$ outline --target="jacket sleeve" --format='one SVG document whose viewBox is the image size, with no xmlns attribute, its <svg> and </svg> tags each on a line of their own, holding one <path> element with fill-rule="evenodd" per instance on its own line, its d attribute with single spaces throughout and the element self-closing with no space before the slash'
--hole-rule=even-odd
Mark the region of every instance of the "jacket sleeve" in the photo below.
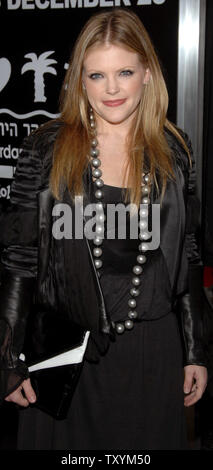
<svg viewBox="0 0 213 470">
<path fill-rule="evenodd" d="M 191 143 L 185 134 L 185 140 L 190 152 L 192 165 L 187 167 L 186 176 L 186 227 L 184 247 L 188 261 L 188 287 L 186 292 L 178 297 L 178 308 L 181 320 L 182 329 L 185 348 L 184 349 L 184 366 L 193 364 L 196 365 L 207 366 L 207 357 L 204 333 L 204 304 L 203 281 L 203 267 L 196 238 L 199 232 L 199 219 L 200 207 L 199 200 L 196 194 L 196 182 L 195 165 Z"/>
<path fill-rule="evenodd" d="M 31 308 L 34 293 L 37 270 L 37 194 L 41 185 L 42 161 L 38 150 L 35 144 L 35 136 L 31 135 L 23 142 L 23 149 L 18 159 L 15 177 L 11 186 L 11 196 L 8 209 L 2 212 L 0 218 L 1 231 L 0 236 L 0 244 L 4 247 L 1 257 L 0 272 L 0 400 L 2 400 L 19 386 L 29 375 L 27 366 L 19 358 L 24 342 L 26 320 Z"/>
</svg>

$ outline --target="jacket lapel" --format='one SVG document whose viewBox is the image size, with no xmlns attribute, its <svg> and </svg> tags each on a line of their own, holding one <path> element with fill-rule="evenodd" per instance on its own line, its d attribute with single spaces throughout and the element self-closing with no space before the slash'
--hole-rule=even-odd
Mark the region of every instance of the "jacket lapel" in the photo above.
<svg viewBox="0 0 213 470">
<path fill-rule="evenodd" d="M 70 308 L 73 320 L 83 325 L 87 324 L 88 330 L 101 331 L 105 333 L 110 333 L 110 323 L 106 311 L 104 299 L 92 255 L 88 239 L 84 235 L 83 238 L 75 239 L 75 237 L 68 239 L 64 238 L 62 239 L 64 255 L 64 262 L 67 290 L 67 294 L 69 298 Z M 70 205 L 74 216 L 74 205 L 72 201 L 68 190 L 66 189 L 64 193 L 63 202 Z M 86 190 L 83 202 L 84 207 L 89 201 L 89 194 Z M 75 234 L 75 218 L 73 215 L 73 222 L 72 226 L 73 234 Z M 84 182 L 86 182 L 87 177 L 85 174 L 84 178 Z"/>
<path fill-rule="evenodd" d="M 183 243 L 185 222 L 185 207 L 183 195 L 184 179 L 181 171 L 177 166 L 175 170 L 175 180 L 168 180 L 166 189 L 160 211 L 160 247 L 164 256 L 167 266 L 172 289 L 175 289 L 178 270 L 181 257 L 181 252 L 183 247 Z M 160 197 L 152 197 L 154 198 L 150 201 L 155 204 L 160 204 Z"/>
</svg>

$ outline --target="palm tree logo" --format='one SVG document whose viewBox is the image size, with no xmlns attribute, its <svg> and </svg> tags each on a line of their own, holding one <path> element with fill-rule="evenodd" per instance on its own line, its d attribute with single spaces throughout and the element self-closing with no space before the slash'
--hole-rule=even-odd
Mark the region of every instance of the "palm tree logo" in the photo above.
<svg viewBox="0 0 213 470">
<path fill-rule="evenodd" d="M 55 68 L 50 66 L 58 61 L 51 59 L 47 58 L 56 51 L 48 51 L 38 56 L 34 53 L 27 53 L 24 57 L 31 60 L 31 62 L 27 62 L 21 69 L 21 75 L 28 71 L 34 71 L 34 102 L 46 102 L 47 99 L 45 95 L 45 91 L 44 74 L 48 73 L 50 74 L 57 75 Z"/>
</svg>

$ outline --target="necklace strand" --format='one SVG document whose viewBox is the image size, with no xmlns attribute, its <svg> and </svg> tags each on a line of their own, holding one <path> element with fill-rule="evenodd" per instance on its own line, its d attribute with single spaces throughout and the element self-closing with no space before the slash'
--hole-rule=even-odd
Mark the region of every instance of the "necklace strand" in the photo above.
<svg viewBox="0 0 213 470">
<path fill-rule="evenodd" d="M 146 241 L 149 237 L 147 230 L 148 205 L 150 204 L 150 191 L 151 179 L 149 173 L 142 174 L 142 180 L 141 184 L 142 188 L 142 204 L 147 206 L 139 210 L 140 219 L 139 224 L 140 231 L 139 236 L 140 242 L 138 247 L 139 253 L 137 256 L 137 264 L 133 266 L 132 270 L 134 275 L 132 279 L 132 286 L 129 291 L 130 297 L 128 301 L 128 318 L 124 321 L 112 322 L 112 324 L 118 334 L 122 333 L 126 330 L 131 330 L 134 326 L 134 320 L 137 320 L 138 316 L 138 312 L 136 310 L 137 304 L 136 299 L 140 293 L 139 285 L 142 283 L 140 278 L 143 271 L 143 266 L 147 260 L 145 253 L 148 248 Z M 98 144 L 95 121 L 92 108 L 91 107 L 89 116 L 91 129 L 93 137 L 91 143 L 91 150 L 90 152 L 92 168 L 92 176 L 94 177 L 96 205 L 97 214 L 96 217 L 96 226 L 95 235 L 93 239 L 93 254 L 95 266 L 98 272 L 103 265 L 101 258 L 103 251 L 101 247 L 103 243 L 104 229 L 104 224 L 105 216 L 103 210 L 103 205 L 102 201 L 104 194 L 102 190 L 104 183 L 102 178 L 101 163 L 99 156 Z"/>
</svg>

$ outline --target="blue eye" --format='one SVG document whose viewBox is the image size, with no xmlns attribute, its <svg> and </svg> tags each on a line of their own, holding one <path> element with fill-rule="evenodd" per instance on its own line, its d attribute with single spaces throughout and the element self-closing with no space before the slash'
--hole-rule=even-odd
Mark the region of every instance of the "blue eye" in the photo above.
<svg viewBox="0 0 213 470">
<path fill-rule="evenodd" d="M 100 78 L 103 76 L 99 73 L 91 73 L 93 74 L 89 75 L 89 78 L 93 80 L 95 80 Z"/>
<path fill-rule="evenodd" d="M 122 72 L 121 70 L 121 75 L 124 76 L 129 76 L 133 75 L 134 72 L 130 70 L 123 70 Z"/>
</svg>

